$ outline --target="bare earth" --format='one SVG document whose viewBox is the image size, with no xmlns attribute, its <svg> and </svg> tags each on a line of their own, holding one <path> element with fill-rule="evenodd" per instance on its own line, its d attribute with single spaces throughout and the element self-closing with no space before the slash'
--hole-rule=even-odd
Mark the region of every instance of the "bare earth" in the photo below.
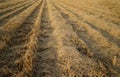
<svg viewBox="0 0 120 77">
<path fill-rule="evenodd" d="M 0 77 L 120 77 L 120 0 L 0 0 Z"/>
</svg>

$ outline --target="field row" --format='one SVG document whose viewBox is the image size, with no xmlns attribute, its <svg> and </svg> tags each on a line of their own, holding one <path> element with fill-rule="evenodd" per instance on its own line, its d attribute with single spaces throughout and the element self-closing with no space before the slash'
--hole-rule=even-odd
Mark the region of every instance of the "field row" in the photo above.
<svg viewBox="0 0 120 77">
<path fill-rule="evenodd" d="M 30 0 L 14 6 L 0 10 L 0 76 L 3 77 L 119 77 L 120 75 L 120 47 L 120 19 L 112 14 L 105 11 L 106 10 L 99 9 L 95 10 L 93 7 L 81 6 L 72 4 L 72 2 L 68 2 L 63 0 L 44 0 L 32 1 Z M 108 17 L 113 15 L 112 19 Z"/>
</svg>

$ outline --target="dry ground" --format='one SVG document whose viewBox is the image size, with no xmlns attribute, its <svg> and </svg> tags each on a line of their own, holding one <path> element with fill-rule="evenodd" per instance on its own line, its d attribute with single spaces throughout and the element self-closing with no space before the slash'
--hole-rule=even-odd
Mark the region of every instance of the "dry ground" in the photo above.
<svg viewBox="0 0 120 77">
<path fill-rule="evenodd" d="M 120 0 L 0 0 L 0 77 L 120 77 Z"/>
</svg>

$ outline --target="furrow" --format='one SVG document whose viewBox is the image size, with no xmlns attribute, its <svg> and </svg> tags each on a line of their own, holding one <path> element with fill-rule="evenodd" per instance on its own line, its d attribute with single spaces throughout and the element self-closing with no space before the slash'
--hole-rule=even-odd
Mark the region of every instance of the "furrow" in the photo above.
<svg viewBox="0 0 120 77">
<path fill-rule="evenodd" d="M 58 5 L 60 4 L 56 4 L 56 5 L 61 13 L 62 16 L 66 19 L 67 19 L 69 25 L 70 24 L 72 25 L 74 30 L 78 35 L 87 45 L 89 47 L 92 52 L 93 50 L 92 54 L 96 59 L 97 57 L 97 61 L 98 59 L 102 64 L 103 62 L 103 65 L 107 66 L 108 69 L 106 69 L 110 71 L 107 71 L 107 73 L 111 73 L 112 72 L 111 69 L 113 69 L 117 72 L 120 70 L 118 69 L 116 71 L 116 68 L 118 68 L 120 67 L 116 67 L 118 64 L 116 66 L 113 66 L 112 63 L 113 62 L 109 60 L 113 60 L 110 58 L 114 58 L 112 57 L 117 56 L 118 53 L 119 55 L 119 51 L 120 49 L 115 45 L 102 36 L 101 33 L 98 33 L 100 32 L 93 29 L 92 28 L 91 26 L 85 23 L 80 21 L 80 19 L 73 14 L 68 11 L 64 8 L 60 6 Z M 106 60 L 102 59 L 106 57 L 108 60 L 107 59 L 108 63 L 104 64 L 106 63 L 104 61 Z M 100 52 L 95 52 L 98 51 Z M 101 54 L 101 58 L 100 56 Z M 115 69 L 113 68 L 115 67 Z"/>
<path fill-rule="evenodd" d="M 8 1 L 4 3 L 0 3 L 0 10 L 10 7 L 15 6 L 13 5 L 17 5 L 24 2 L 24 0 L 19 0 L 13 1 L 15 0 L 11 1 Z"/>
<path fill-rule="evenodd" d="M 30 7 L 30 5 L 34 4 L 32 3 L 28 4 L 26 4 L 26 5 L 16 9 L 16 10 L 13 11 L 1 16 L 0 19 L 0 24 L 1 22 L 0 26 L 3 26 L 6 22 L 7 24 L 7 20 L 8 21 L 15 16 L 19 15 L 20 13 L 29 7 Z"/>
<path fill-rule="evenodd" d="M 80 11 L 78 12 L 79 11 L 74 8 L 71 8 L 68 10 L 75 14 L 77 14 L 76 16 L 78 16 L 81 20 L 82 21 L 86 22 L 88 25 L 88 23 L 95 24 L 93 25 L 100 29 L 104 31 L 105 32 L 106 30 L 107 34 L 108 34 L 112 36 L 114 37 L 112 38 L 115 38 L 117 40 L 119 40 L 120 39 L 119 35 L 120 31 L 120 27 L 118 25 L 118 27 L 112 24 L 113 23 L 108 23 L 105 21 L 98 18 L 94 16 L 81 13 Z M 68 6 L 62 5 L 63 6 L 67 9 L 68 9 Z M 120 43 L 116 44 L 119 45 L 119 44 Z M 111 39 L 113 40 L 114 40 L 114 39 Z M 77 13 L 75 13 L 75 12 L 76 12 Z M 96 21 L 96 19 L 97 19 L 97 20 Z M 106 37 L 107 37 L 107 36 L 106 35 Z M 108 36 L 108 38 L 109 38 L 109 37 Z M 117 42 L 118 41 L 116 41 L 116 42 Z"/>
<path fill-rule="evenodd" d="M 55 30 L 54 29 L 53 35 L 56 40 L 57 46 L 57 59 L 58 63 L 57 61 L 56 67 L 59 71 L 57 77 L 62 77 L 60 76 L 65 77 L 84 76 L 90 76 L 92 72 L 93 77 L 94 75 L 96 76 L 91 69 L 94 69 L 94 71 L 94 72 L 98 73 L 98 71 L 96 70 L 95 69 L 97 69 L 97 65 L 96 64 L 91 58 L 90 60 L 89 54 L 89 50 L 85 44 L 76 34 L 73 29 L 71 25 L 68 24 L 66 20 L 62 17 L 59 11 L 57 11 L 57 10 L 48 0 L 47 3 L 48 1 L 49 13 L 51 22 L 51 26 L 53 26 Z M 86 68 L 89 67 L 89 70 Z M 88 55 L 88 57 L 85 56 Z M 84 66 L 84 67 L 81 66 L 85 65 Z M 95 66 L 96 66 L 96 67 L 92 67 Z"/>
<path fill-rule="evenodd" d="M 10 7 L 0 10 L 0 16 L 11 11 L 12 11 L 25 5 L 25 4 L 32 3 L 32 1 L 28 1 L 23 3 Z"/>
<path fill-rule="evenodd" d="M 42 14 L 41 19 L 40 29 L 40 33 L 38 39 L 39 40 L 38 43 L 38 49 L 36 53 L 35 52 L 35 57 L 33 61 L 34 61 L 33 64 L 34 62 L 33 67 L 33 77 L 37 77 L 41 76 L 42 77 L 47 77 L 45 76 L 50 77 L 58 77 L 54 74 L 58 73 L 55 71 L 57 71 L 55 67 L 56 57 L 56 52 L 55 52 L 56 50 L 55 45 L 55 41 L 53 37 L 52 36 L 53 29 L 50 24 L 48 12 L 48 7 L 46 2 L 45 0 L 45 5 L 44 5 Z"/>
<path fill-rule="evenodd" d="M 40 1 L 34 4 L 30 7 L 17 16 L 13 18 L 6 24 L 2 27 L 0 27 L 0 34 L 1 32 L 0 37 L 0 50 L 2 50 L 10 40 L 13 33 L 17 28 L 21 26 L 21 25 L 25 20 L 34 10 L 40 3 L 42 1 Z M 14 25 L 14 26 L 13 27 L 13 25 Z"/>
<path fill-rule="evenodd" d="M 67 6 L 68 5 L 70 7 L 72 7 L 78 9 L 82 12 L 87 13 L 91 15 L 95 15 L 99 18 L 101 18 L 109 22 L 110 21 L 115 24 L 118 25 L 120 25 L 120 19 L 119 18 L 112 15 L 109 15 L 105 13 L 100 13 L 100 11 L 98 12 L 93 12 L 93 10 L 90 11 L 90 8 L 91 9 L 93 8 L 85 6 L 81 8 L 78 4 L 78 6 L 70 4 L 71 3 L 65 2 Z M 63 3 L 62 1 L 61 3 Z M 85 7 L 87 8 L 84 8 Z M 94 11 L 95 11 L 95 10 L 94 9 Z M 88 10 L 88 9 L 89 9 L 89 10 Z"/>
<path fill-rule="evenodd" d="M 32 28 L 31 34 L 29 38 L 29 42 L 27 44 L 28 49 L 26 51 L 25 55 L 23 56 L 24 60 L 23 62 L 24 62 L 23 68 L 25 68 L 21 71 L 23 72 L 21 72 L 16 76 L 21 77 L 27 76 L 32 77 L 33 77 L 35 71 L 34 68 L 34 63 L 37 63 L 33 61 L 35 60 L 33 59 L 35 59 L 38 48 L 39 47 L 38 44 L 39 39 L 38 39 L 40 32 L 41 34 L 40 28 L 41 22 L 40 22 L 42 14 L 44 3 L 46 1 L 42 1 L 42 3 L 39 9 L 37 16 L 37 18 L 36 18 Z"/>
<path fill-rule="evenodd" d="M 10 42 L 7 46 L 7 47 L 2 50 L 5 53 L 1 53 L 0 57 L 1 63 L 0 68 L 1 66 L 0 72 L 1 76 L 4 77 L 8 76 L 12 76 L 15 77 L 13 76 L 22 77 L 20 76 L 21 72 L 22 72 L 24 76 L 23 77 L 27 76 L 31 76 L 32 75 L 31 70 L 33 52 L 35 51 L 36 43 L 37 43 L 36 38 L 37 40 L 37 33 L 36 35 L 35 30 L 39 31 L 37 30 L 38 28 L 38 24 L 35 23 L 39 22 L 35 20 L 39 19 L 36 17 L 39 16 L 38 13 L 40 9 L 40 7 L 42 3 L 43 2 L 41 2 L 32 13 L 24 22 L 20 27 L 16 29 L 11 38 Z M 5 59 L 5 57 L 8 57 L 8 59 Z M 5 63 L 7 64 L 4 64 Z"/>
</svg>

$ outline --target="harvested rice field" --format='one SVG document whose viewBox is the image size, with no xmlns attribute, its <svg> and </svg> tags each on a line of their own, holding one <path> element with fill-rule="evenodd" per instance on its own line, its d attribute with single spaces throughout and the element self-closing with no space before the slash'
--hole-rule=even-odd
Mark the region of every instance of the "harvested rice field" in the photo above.
<svg viewBox="0 0 120 77">
<path fill-rule="evenodd" d="M 120 0 L 0 0 L 0 77 L 120 77 Z"/>
</svg>

